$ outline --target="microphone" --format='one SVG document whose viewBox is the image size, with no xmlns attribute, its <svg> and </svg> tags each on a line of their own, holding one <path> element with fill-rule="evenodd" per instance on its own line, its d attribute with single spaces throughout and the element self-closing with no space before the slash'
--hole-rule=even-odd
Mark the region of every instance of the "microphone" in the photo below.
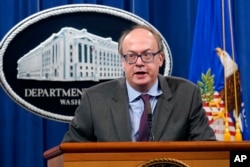
<svg viewBox="0 0 250 167">
<path fill-rule="evenodd" d="M 151 106 L 149 101 L 144 105 L 146 105 L 147 111 L 147 117 L 148 115 L 147 121 L 149 129 L 149 141 L 154 141 L 154 135 L 152 131 L 152 111 Z"/>
</svg>

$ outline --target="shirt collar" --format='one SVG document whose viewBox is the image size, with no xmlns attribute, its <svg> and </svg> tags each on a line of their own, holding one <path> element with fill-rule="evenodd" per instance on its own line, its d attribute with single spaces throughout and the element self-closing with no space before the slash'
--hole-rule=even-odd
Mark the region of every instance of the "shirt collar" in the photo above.
<svg viewBox="0 0 250 167">
<path fill-rule="evenodd" d="M 139 92 L 132 87 L 130 85 L 126 79 L 126 84 L 128 92 L 129 102 L 132 102 L 138 98 L 138 97 L 143 93 Z M 153 86 L 150 89 L 147 93 L 148 94 L 151 96 L 155 97 L 160 95 L 161 93 L 162 95 L 162 90 L 159 89 L 158 84 L 158 79 L 157 79 Z"/>
</svg>

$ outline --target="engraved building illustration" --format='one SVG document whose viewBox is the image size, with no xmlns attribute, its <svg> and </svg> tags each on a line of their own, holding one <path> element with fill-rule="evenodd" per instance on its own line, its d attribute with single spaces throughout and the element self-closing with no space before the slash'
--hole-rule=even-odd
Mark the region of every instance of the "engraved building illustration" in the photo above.
<svg viewBox="0 0 250 167">
<path fill-rule="evenodd" d="M 95 81 L 118 78 L 123 76 L 123 71 L 121 65 L 121 57 L 117 51 L 118 43 L 109 38 L 104 38 L 90 33 L 85 29 L 80 30 L 70 27 L 64 27 L 57 33 L 52 34 L 49 38 L 33 49 L 31 50 L 17 61 L 17 78 L 20 79 L 60 81 L 85 81 L 90 80 Z"/>
</svg>

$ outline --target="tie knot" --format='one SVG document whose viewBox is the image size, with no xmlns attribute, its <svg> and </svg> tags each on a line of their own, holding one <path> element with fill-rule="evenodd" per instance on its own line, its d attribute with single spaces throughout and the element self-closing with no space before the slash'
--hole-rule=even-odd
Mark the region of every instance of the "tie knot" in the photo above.
<svg viewBox="0 0 250 167">
<path fill-rule="evenodd" d="M 150 97 L 150 95 L 148 94 L 142 94 L 141 97 L 144 102 L 144 103 L 148 101 L 149 101 Z"/>
</svg>

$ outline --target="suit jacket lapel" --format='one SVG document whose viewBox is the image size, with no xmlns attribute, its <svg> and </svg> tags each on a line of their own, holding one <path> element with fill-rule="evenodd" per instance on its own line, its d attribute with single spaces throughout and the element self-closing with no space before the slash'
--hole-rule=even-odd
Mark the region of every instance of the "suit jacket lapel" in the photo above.
<svg viewBox="0 0 250 167">
<path fill-rule="evenodd" d="M 163 92 L 163 94 L 159 96 L 156 107 L 154 112 L 153 123 L 152 129 L 154 134 L 155 139 L 157 142 L 160 138 L 166 127 L 169 120 L 170 114 L 171 116 L 173 106 L 169 101 L 169 100 L 172 96 L 170 89 L 167 83 L 166 78 L 161 75 L 159 75 L 159 81 L 160 87 Z"/>
<path fill-rule="evenodd" d="M 111 110 L 113 118 L 114 125 L 116 130 L 116 132 L 120 141 L 131 141 L 131 124 L 129 112 L 129 104 L 127 92 L 125 79 L 121 79 L 117 87 L 112 89 L 116 89 L 117 91 L 113 98 L 113 102 L 111 106 Z M 161 75 L 159 75 L 159 85 L 163 93 L 158 99 L 158 101 L 154 112 L 153 125 L 152 129 L 154 134 L 155 140 L 157 141 L 159 140 L 167 125 L 170 116 L 172 112 L 173 105 L 169 102 L 169 100 L 172 96 L 169 86 L 166 80 L 166 78 Z"/>
<path fill-rule="evenodd" d="M 113 88 L 117 90 L 117 92 L 113 98 L 113 102 L 111 106 L 111 110 L 113 118 L 114 125 L 118 135 L 118 137 L 120 140 L 121 141 L 131 141 L 131 127 L 129 111 L 129 105 L 127 92 L 125 79 L 121 79 L 117 88 Z"/>
</svg>

